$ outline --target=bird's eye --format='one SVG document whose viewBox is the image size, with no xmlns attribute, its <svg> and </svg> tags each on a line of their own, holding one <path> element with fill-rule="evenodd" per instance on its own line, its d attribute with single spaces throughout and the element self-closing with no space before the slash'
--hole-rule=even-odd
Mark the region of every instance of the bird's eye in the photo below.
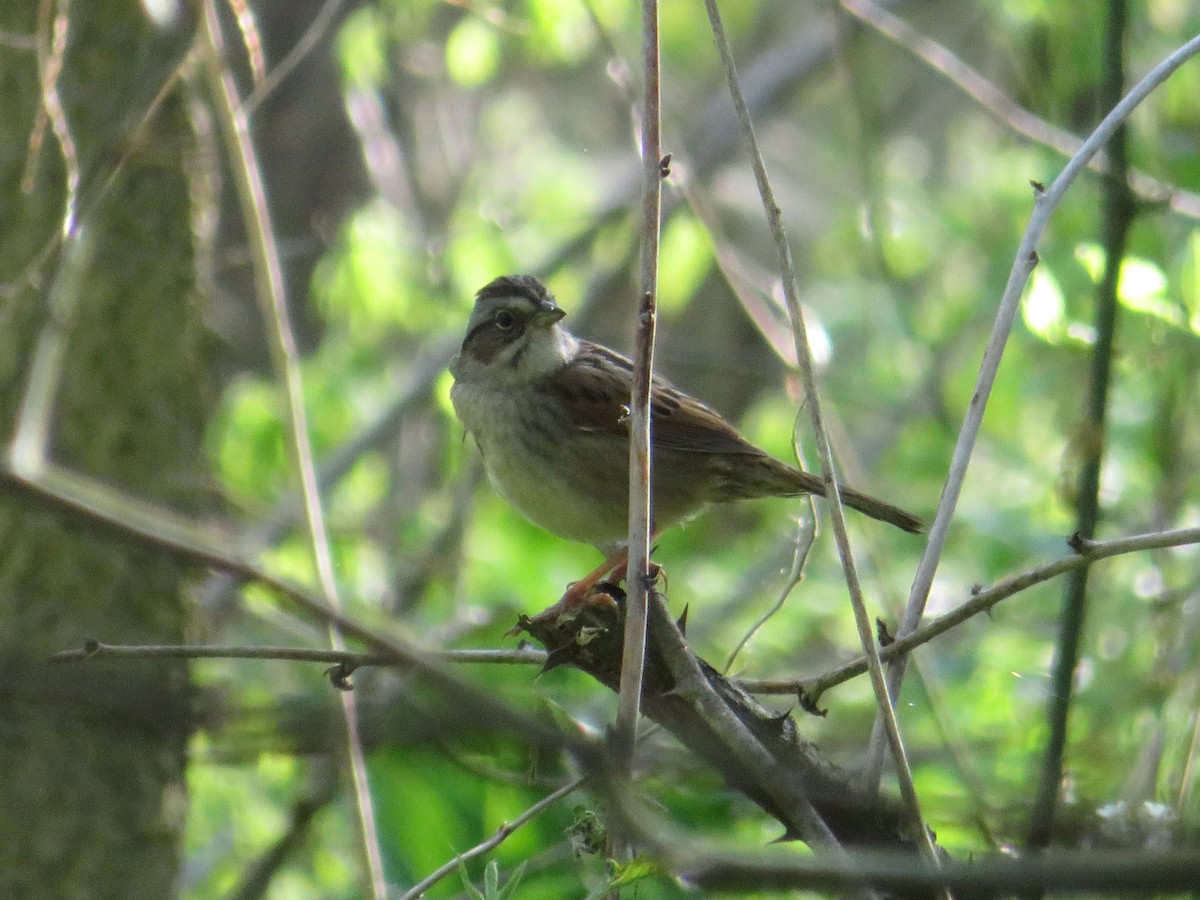
<svg viewBox="0 0 1200 900">
<path fill-rule="evenodd" d="M 496 312 L 493 318 L 494 325 L 504 331 L 510 330 L 515 325 L 515 318 L 513 314 L 506 310 L 501 310 Z"/>
</svg>

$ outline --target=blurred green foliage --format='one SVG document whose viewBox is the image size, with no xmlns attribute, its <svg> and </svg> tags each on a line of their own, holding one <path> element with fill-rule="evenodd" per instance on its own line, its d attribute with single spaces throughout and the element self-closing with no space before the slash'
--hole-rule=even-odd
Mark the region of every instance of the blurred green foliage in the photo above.
<svg viewBox="0 0 1200 900">
<path fill-rule="evenodd" d="M 513 270 L 544 274 L 580 332 L 628 348 L 637 287 L 639 10 L 623 0 L 450 3 L 383 0 L 345 17 L 336 44 L 344 90 L 374 94 L 392 114 L 410 205 L 374 198 L 347 216 L 315 271 L 311 294 L 322 332 L 303 369 L 317 455 L 325 459 L 373 424 L 435 341 L 460 335 L 475 289 Z M 780 1 L 721 5 L 747 87 L 761 88 L 782 71 L 784 88 L 754 101 L 756 123 L 794 247 L 810 329 L 828 345 L 819 377 L 845 479 L 929 517 L 933 512 L 997 304 L 1032 204 L 1030 180 L 1050 183 L 1065 161 L 985 113 L 899 46 L 849 29 L 812 70 L 789 66 L 799 42 L 832 35 L 829 7 Z M 372 444 L 326 496 L 338 573 L 350 611 L 379 628 L 400 627 L 429 647 L 513 647 L 504 634 L 520 611 L 536 612 L 597 561 L 593 549 L 567 544 L 527 523 L 486 485 L 471 489 L 473 451 L 450 412 L 444 374 L 385 438 Z M 659 370 L 715 404 L 777 458 L 816 460 L 795 382 L 729 289 L 727 265 L 774 308 L 771 245 L 740 141 L 722 141 L 709 105 L 725 94 L 707 23 L 697 3 L 665 0 L 661 11 L 666 148 L 675 154 L 662 241 Z M 1054 217 L 1010 342 L 929 604 L 944 613 L 980 586 L 1067 554 L 1101 249 L 1098 236 L 1099 177 L 1084 175 Z M 1182 548 L 1097 563 L 1068 756 L 1067 816 L 1082 835 L 1108 800 L 1159 801 L 1173 808 L 1195 838 L 1194 770 L 1200 591 L 1195 552 Z M 899 710 L 926 814 L 945 848 L 962 857 L 1020 841 L 1045 733 L 1044 710 L 1062 586 L 1055 581 L 1024 592 L 920 651 Z M 1120 279 L 1121 316 L 1102 492 L 1104 538 L 1195 523 L 1200 515 L 1196 402 L 1200 356 L 1200 234 L 1194 221 L 1144 200 Z M 562 762 L 487 736 L 408 742 L 383 733 L 368 748 L 371 785 L 389 879 L 407 886 L 492 834 L 568 776 Z M 1054 124 L 1084 136 L 1105 112 L 1095 106 L 1104 5 L 1011 0 L 999 4 L 901 3 L 902 14 L 992 78 L 1007 96 Z M 716 665 L 783 590 L 805 502 L 776 500 L 716 510 L 663 537 L 656 557 L 668 570 L 671 607 L 690 606 L 690 643 Z M 193 747 L 189 897 L 224 897 L 243 867 L 287 827 L 287 808 L 310 776 L 281 737 L 236 762 L 222 760 L 220 729 Z M 277 383 L 249 373 L 231 382 L 210 436 L 212 462 L 230 501 L 250 519 L 279 517 L 293 528 L 266 557 L 280 573 L 312 579 Z M 835 551 L 823 523 L 800 585 L 736 660 L 744 675 L 814 675 L 854 654 L 857 640 Z M 584 896 L 607 883 L 603 862 L 570 851 L 571 805 L 599 808 L 585 789 L 519 830 L 491 856 L 435 887 L 429 897 L 461 896 L 523 866 L 519 897 Z M 646 739 L 644 788 L 678 826 L 757 848 L 779 828 L 661 734 Z M 1152 96 L 1131 122 L 1132 162 L 1170 184 L 1200 185 L 1193 66 Z M 362 885 L 351 803 L 341 798 L 320 813 L 314 830 L 270 897 L 352 896 Z M 612 719 L 613 697 L 575 672 L 471 667 L 462 672 L 515 704 L 601 730 Z M 854 517 L 850 523 L 870 605 L 895 627 L 923 542 Z M 823 697 L 828 719 L 798 716 L 801 731 L 848 767 L 860 763 L 875 707 L 867 681 L 858 678 Z M 312 669 L 206 662 L 198 674 L 240 703 L 328 691 Z M 1139 4 L 1128 41 L 1129 69 L 1136 76 L 1200 28 L 1200 9 L 1181 0 Z M 229 642 L 318 643 L 322 636 L 256 599 L 218 635 Z M 637 869 L 639 899 L 684 896 L 667 874 Z M 368 699 L 390 679 L 355 676 Z"/>
</svg>

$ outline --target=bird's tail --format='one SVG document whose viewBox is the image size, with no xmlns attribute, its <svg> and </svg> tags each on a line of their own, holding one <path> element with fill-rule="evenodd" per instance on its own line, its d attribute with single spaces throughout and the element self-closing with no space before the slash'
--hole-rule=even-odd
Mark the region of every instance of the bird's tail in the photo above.
<svg viewBox="0 0 1200 900">
<path fill-rule="evenodd" d="M 843 504 L 876 519 L 895 526 L 910 533 L 920 533 L 924 531 L 925 523 L 918 517 L 892 504 L 843 485 L 839 484 L 839 493 Z M 824 482 L 820 477 L 808 472 L 779 464 L 790 472 L 790 479 L 796 488 L 795 494 L 811 493 L 820 496 L 825 496 Z"/>
</svg>

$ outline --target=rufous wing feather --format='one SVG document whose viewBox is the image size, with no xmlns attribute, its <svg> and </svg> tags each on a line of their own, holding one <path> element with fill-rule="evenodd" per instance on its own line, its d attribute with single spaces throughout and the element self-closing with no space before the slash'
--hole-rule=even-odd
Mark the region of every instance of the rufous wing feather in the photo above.
<svg viewBox="0 0 1200 900">
<path fill-rule="evenodd" d="M 572 365 L 556 374 L 553 385 L 568 408 L 577 427 L 591 431 L 606 431 L 627 435 L 630 397 L 632 385 L 632 362 L 625 357 L 598 345 L 582 342 L 581 350 Z M 651 404 L 653 448 L 699 453 L 764 455 L 762 451 L 745 440 L 735 428 L 715 411 L 679 390 L 664 379 L 656 377 L 652 381 Z"/>
<path fill-rule="evenodd" d="M 745 466 L 740 479 L 725 479 L 730 488 L 739 485 L 725 499 L 812 494 L 825 496 L 824 484 L 820 477 L 775 460 L 745 439 L 736 428 L 715 411 L 662 379 L 656 377 L 652 384 L 651 405 L 652 427 L 652 452 L 665 451 L 747 457 L 746 463 L 731 462 L 732 466 Z M 627 437 L 633 363 L 625 357 L 596 344 L 581 342 L 580 351 L 571 365 L 556 373 L 550 385 L 568 410 L 574 426 L 585 431 L 606 432 Z M 924 523 L 917 517 L 889 503 L 844 486 L 838 488 L 844 504 L 867 515 L 913 533 L 923 532 Z"/>
</svg>

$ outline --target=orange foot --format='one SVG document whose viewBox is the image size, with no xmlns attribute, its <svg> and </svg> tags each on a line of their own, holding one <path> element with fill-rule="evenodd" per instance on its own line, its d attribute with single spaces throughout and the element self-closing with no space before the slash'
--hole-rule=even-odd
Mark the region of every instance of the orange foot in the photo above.
<svg viewBox="0 0 1200 900">
<path fill-rule="evenodd" d="M 592 594 L 602 594 L 610 604 L 613 599 L 605 592 L 596 590 L 598 585 L 605 582 L 617 585 L 626 580 L 628 565 L 628 549 L 624 548 L 611 556 L 599 566 L 583 578 L 570 584 L 561 598 L 551 609 L 568 610 L 584 603 Z M 665 574 L 659 565 L 650 560 L 648 564 L 650 583 L 656 582 L 661 575 L 665 579 Z"/>
<path fill-rule="evenodd" d="M 616 603 L 611 592 L 602 589 L 604 584 L 620 584 L 627 575 L 628 549 L 622 549 L 607 559 L 599 566 L 581 579 L 571 583 L 558 601 L 534 617 L 533 622 L 556 622 L 565 617 L 574 619 L 582 609 L 594 604 L 611 605 Z M 659 565 L 649 562 L 650 578 L 656 581 L 661 574 L 665 578 L 665 574 Z M 523 628 L 519 625 L 507 634 L 512 635 L 518 634 Z"/>
</svg>

